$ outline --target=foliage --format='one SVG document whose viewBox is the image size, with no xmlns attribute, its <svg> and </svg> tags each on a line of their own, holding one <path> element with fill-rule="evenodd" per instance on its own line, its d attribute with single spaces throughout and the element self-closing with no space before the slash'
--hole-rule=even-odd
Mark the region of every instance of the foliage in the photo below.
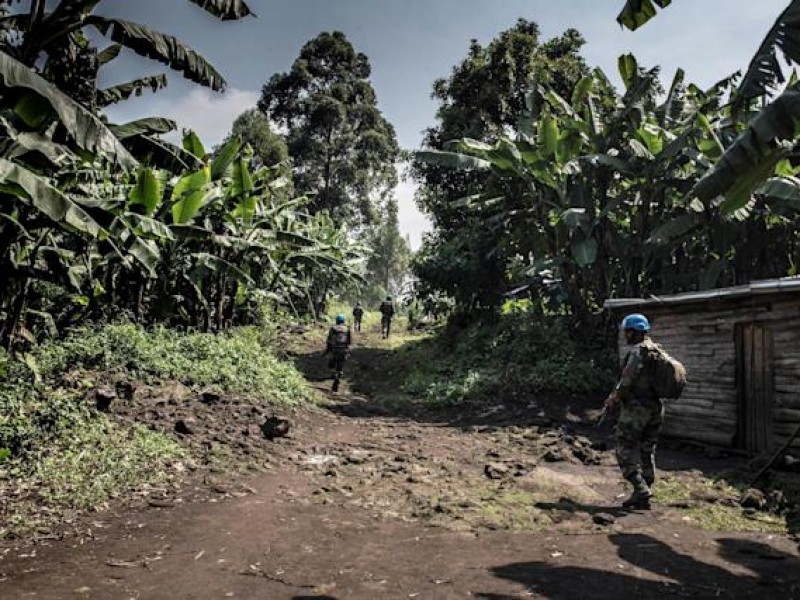
<svg viewBox="0 0 800 600">
<path fill-rule="evenodd" d="M 438 124 L 425 132 L 424 145 L 426 149 L 445 149 L 448 142 L 465 137 L 492 142 L 517 125 L 520 118 L 528 109 L 528 93 L 532 86 L 549 85 L 566 98 L 588 70 L 579 53 L 585 41 L 576 30 L 568 30 L 562 35 L 547 41 L 540 40 L 539 28 L 535 23 L 521 19 L 514 27 L 502 32 L 485 47 L 473 39 L 466 58 L 456 65 L 448 78 L 437 80 L 433 85 L 433 97 L 438 103 L 437 118 Z M 448 242 L 451 236 L 461 228 L 464 218 L 463 212 L 452 205 L 454 200 L 483 192 L 493 184 L 492 178 L 468 172 L 462 168 L 457 171 L 423 161 L 414 161 L 412 173 L 421 187 L 418 202 L 434 223 L 442 243 Z M 459 167 L 480 167 L 480 162 L 457 155 L 456 160 L 462 161 Z"/>
<path fill-rule="evenodd" d="M 511 282 L 525 282 L 534 295 L 542 296 L 554 287 L 584 324 L 592 320 L 590 315 L 606 298 L 675 292 L 788 274 L 797 260 L 798 236 L 791 217 L 779 216 L 770 207 L 782 198 L 762 196 L 760 206 L 746 198 L 744 204 L 722 203 L 712 194 L 702 194 L 703 203 L 691 194 L 709 185 L 701 177 L 734 143 L 743 127 L 732 120 L 723 100 L 731 82 L 725 81 L 706 91 L 685 83 L 682 71 L 677 73 L 664 100 L 659 103 L 658 69 L 644 70 L 630 54 L 619 58 L 620 75 L 626 87 L 624 94 L 610 94 L 607 77 L 599 70 L 581 80 L 566 98 L 551 88 L 539 85 L 529 93 L 529 109 L 512 133 L 491 143 L 465 138 L 442 150 L 421 152 L 418 159 L 435 166 L 470 165 L 474 177 L 482 177 L 488 189 L 450 203 L 450 207 L 464 215 L 454 239 L 491 239 L 489 246 L 480 248 L 478 256 L 496 260 L 492 270 Z M 461 252 L 448 253 L 445 245 L 428 245 L 422 270 L 416 272 L 435 289 L 447 292 L 466 306 L 465 300 L 500 293 L 496 285 L 476 277 L 459 284 L 446 257 L 462 258 Z M 752 142 L 767 153 L 770 170 L 786 155 L 771 150 L 776 126 L 766 116 L 763 124 L 752 123 L 757 136 L 773 138 Z M 449 268 L 456 290 L 443 286 Z M 786 175 L 795 173 L 790 162 L 779 165 Z M 735 168 L 743 168 L 743 160 L 734 161 Z M 467 157 L 481 162 L 468 164 Z M 441 238 L 448 229 L 436 233 Z"/>
<path fill-rule="evenodd" d="M 656 7 L 663 9 L 667 7 L 671 4 L 672 0 L 626 0 L 626 4 L 618 16 L 617 21 L 623 26 L 631 30 L 636 30 L 657 15 Z"/>
<path fill-rule="evenodd" d="M 285 166 L 253 165 L 251 147 L 233 140 L 211 155 L 192 132 L 178 148 L 157 137 L 175 128 L 174 122 L 156 117 L 110 127 L 94 112 L 98 106 L 139 93 L 144 87 L 163 88 L 164 77 L 147 78 L 109 90 L 97 90 L 97 70 L 115 60 L 123 46 L 182 71 L 187 78 L 220 90 L 224 83 L 218 73 L 196 53 L 173 38 L 128 22 L 97 16 L 98 0 L 64 1 L 51 6 L 36 0 L 7 16 L 0 51 L 0 291 L 0 343 L 7 348 L 33 342 L 85 318 L 125 312 L 142 321 L 159 321 L 219 330 L 236 323 L 253 321 L 264 302 L 289 306 L 296 312 L 315 310 L 311 290 L 322 277 L 328 286 L 357 277 L 358 249 L 324 213 L 309 215 L 307 199 L 292 199 Z M 220 19 L 235 19 L 251 13 L 242 0 L 195 3 Z M 119 43 L 99 51 L 82 32 L 91 26 Z"/>
<path fill-rule="evenodd" d="M 491 401 L 524 401 L 541 394 L 560 395 L 593 393 L 606 389 L 613 381 L 617 361 L 612 353 L 598 350 L 600 342 L 593 346 L 578 343 L 569 336 L 567 322 L 560 317 L 545 316 L 536 312 L 517 311 L 502 316 L 491 322 L 474 321 L 465 327 L 452 325 L 439 336 L 420 343 L 405 360 L 414 365 L 407 373 L 404 389 L 428 404 L 447 405 L 466 403 L 478 404 Z"/>
<path fill-rule="evenodd" d="M 397 182 L 395 162 L 399 152 L 394 129 L 379 112 L 375 93 L 369 80 L 371 69 L 368 58 L 355 50 L 342 32 L 323 33 L 305 45 L 288 73 L 277 74 L 264 86 L 258 107 L 271 121 L 286 131 L 289 153 L 295 163 L 294 182 L 299 193 L 314 194 L 312 212 L 329 211 L 337 221 L 355 226 L 376 222 L 378 207 Z"/>
<path fill-rule="evenodd" d="M 365 279 L 376 289 L 377 293 L 369 294 L 367 300 L 371 302 L 376 302 L 388 293 L 397 296 L 403 291 L 403 287 L 409 271 L 409 265 L 412 254 L 407 241 L 399 232 L 398 207 L 396 199 L 390 199 L 386 205 L 383 217 L 378 224 L 365 232 L 364 243 L 369 250 L 369 256 L 366 266 Z"/>
<path fill-rule="evenodd" d="M 230 133 L 224 144 L 237 140 L 251 147 L 255 156 L 264 166 L 273 166 L 286 162 L 289 157 L 287 145 L 283 137 L 274 132 L 269 120 L 266 116 L 257 109 L 249 109 L 238 116 L 234 122 Z"/>
<path fill-rule="evenodd" d="M 156 90 L 164 86 L 164 79 L 144 78 L 110 90 L 98 90 L 97 81 L 100 68 L 114 61 L 123 47 L 141 56 L 163 63 L 189 80 L 216 90 L 224 89 L 225 81 L 212 65 L 191 48 L 175 37 L 132 22 L 104 17 L 97 13 L 103 0 L 62 0 L 49 6 L 44 0 L 23 1 L 19 10 L 5 19 L 6 35 L 2 49 L 29 66 L 36 68 L 61 89 L 90 108 L 105 104 L 110 100 L 127 98 L 133 91 L 149 86 Z M 209 14 L 224 20 L 239 19 L 252 14 L 249 8 L 242 0 L 192 1 Z M 90 29 L 109 37 L 115 44 L 101 51 L 91 44 L 85 32 Z"/>
</svg>

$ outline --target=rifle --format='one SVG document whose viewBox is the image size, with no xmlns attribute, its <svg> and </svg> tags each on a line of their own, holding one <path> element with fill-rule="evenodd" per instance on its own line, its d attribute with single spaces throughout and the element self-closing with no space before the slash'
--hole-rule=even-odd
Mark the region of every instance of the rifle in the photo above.
<svg viewBox="0 0 800 600">
<path fill-rule="evenodd" d="M 610 407 L 606 404 L 603 409 L 599 417 L 595 423 L 595 427 L 599 427 L 603 425 L 603 424 L 609 417 L 612 413 L 615 407 Z"/>
</svg>

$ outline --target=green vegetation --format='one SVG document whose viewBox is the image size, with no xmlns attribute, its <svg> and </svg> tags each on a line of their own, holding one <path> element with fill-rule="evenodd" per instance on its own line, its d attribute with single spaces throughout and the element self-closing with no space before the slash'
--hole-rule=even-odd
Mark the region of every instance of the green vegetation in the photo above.
<svg viewBox="0 0 800 600">
<path fill-rule="evenodd" d="M 439 123 L 427 136 L 425 150 L 416 154 L 415 174 L 422 187 L 421 202 L 436 226 L 413 267 L 427 290 L 447 294 L 465 309 L 497 307 L 503 292 L 516 283 L 528 283 L 532 298 L 556 299 L 585 325 L 606 299 L 712 288 L 750 280 L 795 274 L 800 243 L 797 227 L 798 169 L 790 157 L 796 136 L 800 92 L 793 80 L 781 96 L 761 111 L 753 99 L 739 107 L 735 76 L 705 90 L 687 82 L 682 69 L 663 87 L 658 68 L 645 68 L 630 54 L 619 58 L 619 73 L 624 87 L 617 92 L 601 69 L 590 70 L 580 58 L 581 37 L 568 31 L 563 37 L 540 44 L 536 26 L 523 21 L 484 48 L 476 44 L 451 77 L 435 85 L 435 97 L 440 100 Z M 490 96 L 474 85 L 464 85 L 475 77 L 493 88 Z M 523 80 L 503 78 L 509 59 L 519 67 L 510 71 Z M 539 61 L 537 70 L 525 71 L 531 60 Z"/>
<path fill-rule="evenodd" d="M 590 346 L 572 340 L 568 334 L 566 320 L 554 317 L 545 319 L 526 313 L 511 313 L 483 322 L 477 319 L 466 325 L 451 324 L 434 335 L 395 335 L 383 347 L 394 352 L 391 361 L 392 379 L 402 382 L 400 391 L 393 385 L 382 392 L 385 401 L 403 403 L 411 399 L 427 406 L 476 405 L 504 402 L 524 402 L 539 396 L 551 396 L 597 393 L 607 389 L 613 382 L 616 359 L 613 352 L 602 350 L 602 343 Z"/>
<path fill-rule="evenodd" d="M 53 518 L 69 510 L 97 508 L 122 493 L 168 483 L 183 473 L 193 459 L 174 437 L 140 426 L 127 427 L 94 410 L 93 390 L 110 377 L 152 385 L 175 380 L 195 390 L 211 388 L 225 394 L 249 398 L 267 399 L 271 404 L 289 406 L 314 403 L 317 397 L 294 367 L 274 356 L 274 332 L 256 327 L 236 328 L 219 335 L 198 333 L 184 334 L 160 327 L 148 332 L 133 323 L 77 329 L 63 340 L 39 345 L 18 360 L 4 356 L 0 383 L 0 488 L 8 494 L 15 489 L 24 490 L 14 503 L 0 508 L 11 528 L 0 535 L 32 526 L 43 505 Z"/>
<path fill-rule="evenodd" d="M 711 479 L 703 477 L 667 476 L 660 479 L 654 489 L 655 493 L 654 501 L 658 504 L 672 505 L 684 516 L 685 520 L 702 528 L 713 531 L 748 531 L 782 533 L 786 532 L 787 525 L 785 517 L 765 512 L 746 513 L 736 501 L 746 488 L 743 484 L 736 486 L 737 477 Z M 719 501 L 724 499 L 733 500 L 727 503 Z"/>
</svg>

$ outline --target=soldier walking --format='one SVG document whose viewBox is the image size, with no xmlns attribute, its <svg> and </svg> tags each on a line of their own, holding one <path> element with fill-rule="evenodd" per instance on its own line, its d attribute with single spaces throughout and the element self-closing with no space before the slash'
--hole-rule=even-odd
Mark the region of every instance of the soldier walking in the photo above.
<svg viewBox="0 0 800 600">
<path fill-rule="evenodd" d="M 391 296 L 387 296 L 385 300 L 382 302 L 379 310 L 382 316 L 381 321 L 381 330 L 383 339 L 387 339 L 389 337 L 391 329 L 391 323 L 395 312 L 395 308 Z"/>
<path fill-rule="evenodd" d="M 616 455 L 623 477 L 633 485 L 633 493 L 622 505 L 626 508 L 649 510 L 655 476 L 655 450 L 664 419 L 664 406 L 657 394 L 652 380 L 653 374 L 644 366 L 649 353 L 661 349 L 649 338 L 650 324 L 645 315 L 633 314 L 626 316 L 621 325 L 629 349 L 623 363 L 621 378 L 606 401 L 606 410 L 612 410 L 619 404 L 620 413 L 616 427 Z"/>
<path fill-rule="evenodd" d="M 346 317 L 343 315 L 338 315 L 335 321 L 335 325 L 331 327 L 328 334 L 325 354 L 330 355 L 328 366 L 333 372 L 333 380 L 332 392 L 338 391 L 346 362 L 349 357 L 350 348 L 352 340 L 350 329 L 346 324 Z"/>
<path fill-rule="evenodd" d="M 353 310 L 354 326 L 355 331 L 360 333 L 364 311 L 361 302 L 358 302 Z"/>
</svg>

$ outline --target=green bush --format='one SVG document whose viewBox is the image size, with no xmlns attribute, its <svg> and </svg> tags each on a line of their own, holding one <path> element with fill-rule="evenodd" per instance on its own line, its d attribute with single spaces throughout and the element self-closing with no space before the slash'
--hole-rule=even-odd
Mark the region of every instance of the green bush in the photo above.
<svg viewBox="0 0 800 600">
<path fill-rule="evenodd" d="M 228 393 L 249 397 L 264 398 L 276 404 L 293 405 L 313 401 L 313 394 L 300 374 L 293 366 L 278 359 L 273 352 L 270 332 L 254 327 L 237 328 L 222 334 L 182 333 L 162 327 L 147 331 L 133 324 L 108 325 L 99 329 L 85 328 L 77 330 L 64 340 L 43 345 L 34 350 L 31 356 L 42 378 L 48 381 L 69 370 L 97 371 L 126 370 L 133 377 L 146 381 L 163 380 L 176 380 L 190 387 L 216 387 Z"/>
<path fill-rule="evenodd" d="M 440 336 L 420 345 L 415 352 L 420 355 L 413 359 L 415 366 L 408 375 L 403 389 L 429 403 L 440 405 L 488 401 L 493 399 L 512 400 L 546 394 L 555 395 L 590 394 L 606 390 L 613 382 L 616 365 L 616 356 L 599 346 L 576 342 L 569 335 L 564 318 L 535 316 L 522 311 L 509 311 L 490 322 L 459 320 L 462 325 L 450 327 Z"/>
</svg>

